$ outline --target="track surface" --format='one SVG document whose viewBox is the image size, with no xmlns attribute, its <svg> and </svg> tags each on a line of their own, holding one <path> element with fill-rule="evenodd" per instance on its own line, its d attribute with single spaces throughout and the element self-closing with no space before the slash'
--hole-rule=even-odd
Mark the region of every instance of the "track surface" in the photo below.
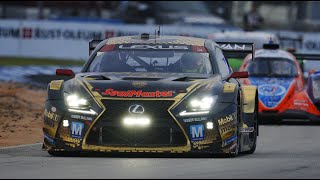
<svg viewBox="0 0 320 180">
<path fill-rule="evenodd" d="M 114 157 L 108 156 L 66 157 L 53 157 L 41 150 L 41 144 L 5 149 L 0 149 L 0 178 L 109 178 L 182 178 L 186 179 L 207 178 L 320 178 L 320 130 L 318 125 L 306 125 L 286 124 L 284 125 L 266 125 L 260 126 L 260 135 L 258 138 L 258 144 L 256 152 L 251 155 L 242 155 L 236 158 L 214 158 L 210 157 L 202 158 L 189 157 L 185 158 L 173 157 L 126 157 L 122 155 Z"/>
</svg>

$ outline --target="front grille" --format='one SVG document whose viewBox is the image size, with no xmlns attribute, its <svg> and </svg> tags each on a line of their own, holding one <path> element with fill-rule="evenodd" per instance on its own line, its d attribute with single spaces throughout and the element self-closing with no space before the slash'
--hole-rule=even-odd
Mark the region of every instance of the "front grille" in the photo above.
<svg viewBox="0 0 320 180">
<path fill-rule="evenodd" d="M 123 100 L 102 100 L 102 102 L 107 109 L 97 121 L 91 130 L 86 141 L 90 145 L 110 146 L 127 147 L 161 147 L 165 146 L 168 147 L 183 146 L 187 144 L 187 141 L 182 131 L 167 110 L 175 102 L 171 100 L 129 100 L 131 101 Z M 150 117 L 151 121 L 150 125 L 143 127 L 135 126 L 137 127 L 129 127 L 124 125 L 123 118 L 130 115 L 129 111 L 129 107 L 135 103 L 144 107 L 144 111 L 143 115 Z"/>
</svg>

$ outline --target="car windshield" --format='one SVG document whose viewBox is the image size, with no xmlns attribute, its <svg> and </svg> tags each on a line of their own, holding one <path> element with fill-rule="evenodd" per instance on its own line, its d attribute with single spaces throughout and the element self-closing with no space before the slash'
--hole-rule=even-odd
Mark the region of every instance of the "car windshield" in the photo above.
<svg viewBox="0 0 320 180">
<path fill-rule="evenodd" d="M 252 60 L 244 70 L 248 71 L 250 76 L 274 77 L 295 77 L 298 75 L 296 66 L 295 65 L 291 60 L 284 58 L 263 58 L 259 57 L 261 58 L 256 58 L 252 63 Z"/>
<path fill-rule="evenodd" d="M 106 45 L 99 50 L 96 56 L 91 63 L 87 71 L 90 72 L 149 72 L 172 73 L 182 73 L 205 74 L 212 74 L 212 67 L 210 61 L 209 54 L 203 46 L 168 45 L 131 45 L 125 44 L 127 45 Z M 195 48 L 197 52 L 194 52 Z"/>
</svg>

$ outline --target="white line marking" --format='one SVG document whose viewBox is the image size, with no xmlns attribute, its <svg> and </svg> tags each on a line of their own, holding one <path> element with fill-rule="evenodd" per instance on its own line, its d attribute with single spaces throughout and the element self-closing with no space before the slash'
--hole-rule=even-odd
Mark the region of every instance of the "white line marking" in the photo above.
<svg viewBox="0 0 320 180">
<path fill-rule="evenodd" d="M 37 145 L 41 144 L 43 143 L 36 143 L 32 144 L 28 144 L 24 145 L 12 146 L 0 148 L 0 150 L 9 149 L 16 148 L 25 147 Z"/>
</svg>

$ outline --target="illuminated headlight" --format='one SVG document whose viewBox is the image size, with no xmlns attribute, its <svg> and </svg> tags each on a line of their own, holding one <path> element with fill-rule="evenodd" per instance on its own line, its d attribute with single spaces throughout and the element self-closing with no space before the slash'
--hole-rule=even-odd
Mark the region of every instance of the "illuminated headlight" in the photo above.
<svg viewBox="0 0 320 180">
<path fill-rule="evenodd" d="M 206 126 L 208 130 L 209 129 L 213 129 L 213 122 L 207 122 Z"/>
<path fill-rule="evenodd" d="M 131 126 L 135 125 L 142 126 L 146 126 L 150 124 L 150 119 L 146 117 L 125 117 L 124 120 L 124 124 L 127 126 Z"/>
<path fill-rule="evenodd" d="M 68 110 L 71 112 L 85 114 L 95 115 L 97 114 L 94 110 L 90 109 L 90 106 L 87 100 L 83 98 L 78 97 L 76 94 L 68 95 L 66 92 L 65 95 L 65 100 L 67 107 L 68 105 Z"/>
<path fill-rule="evenodd" d="M 211 96 L 209 97 L 204 97 L 200 99 L 192 99 L 188 105 L 187 104 L 186 110 L 179 113 L 180 116 L 197 115 L 204 115 L 209 113 L 210 112 L 210 108 L 214 105 L 217 99 L 217 96 Z"/>
<path fill-rule="evenodd" d="M 75 94 L 71 95 L 68 95 L 66 98 L 67 105 L 71 108 L 78 108 L 86 106 L 88 106 L 88 103 L 86 99 L 80 98 L 76 95 Z"/>
</svg>

